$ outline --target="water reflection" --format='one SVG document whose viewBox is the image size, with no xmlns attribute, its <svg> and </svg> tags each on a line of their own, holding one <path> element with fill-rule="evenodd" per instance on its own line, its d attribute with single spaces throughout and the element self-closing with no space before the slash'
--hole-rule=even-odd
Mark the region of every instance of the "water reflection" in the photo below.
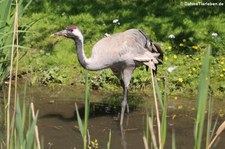
<svg viewBox="0 0 225 149">
<path fill-rule="evenodd" d="M 97 139 L 100 146 L 100 148 L 106 148 L 110 129 L 112 133 L 111 148 L 122 149 L 131 149 L 144 148 L 142 137 L 143 137 L 145 129 L 146 107 L 151 108 L 152 98 L 142 93 L 133 93 L 129 94 L 130 112 L 129 114 L 125 113 L 123 128 L 119 124 L 120 105 L 122 100 L 121 93 L 115 94 L 96 91 L 92 91 L 91 96 L 90 115 L 88 127 L 90 134 L 92 140 Z M 40 110 L 38 123 L 40 134 L 44 139 L 45 145 L 44 143 L 45 148 L 49 148 L 49 143 L 55 149 L 69 148 L 73 149 L 74 148 L 78 149 L 82 148 L 82 138 L 80 133 L 78 127 L 74 104 L 77 103 L 79 108 L 79 112 L 82 118 L 84 111 L 84 106 L 83 102 L 84 96 L 84 88 L 61 88 L 57 89 L 39 88 L 33 88 L 35 89 L 29 88 L 27 92 L 27 102 L 33 101 L 36 109 Z M 196 109 L 195 108 L 196 100 L 184 99 L 180 97 L 170 98 L 168 102 L 167 131 L 167 136 L 165 148 L 171 148 L 171 142 L 172 130 L 175 130 L 176 140 L 176 146 L 180 149 L 193 148 L 194 144 L 193 133 Z M 218 126 L 224 118 L 224 101 L 215 100 L 214 109 L 221 115 L 218 122 Z M 216 148 L 219 149 L 225 149 L 225 144 L 221 141 L 219 141 Z M 215 121 L 216 113 L 213 121 Z M 155 125 L 153 129 L 157 129 Z M 224 134 L 220 137 L 223 138 Z"/>
</svg>

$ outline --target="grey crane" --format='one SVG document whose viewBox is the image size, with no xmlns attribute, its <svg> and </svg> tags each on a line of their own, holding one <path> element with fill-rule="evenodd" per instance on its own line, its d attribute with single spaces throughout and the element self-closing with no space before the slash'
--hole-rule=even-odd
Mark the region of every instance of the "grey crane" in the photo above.
<svg viewBox="0 0 225 149">
<path fill-rule="evenodd" d="M 50 36 L 63 36 L 70 39 L 74 40 L 77 47 L 77 55 L 79 62 L 82 66 L 84 68 L 88 70 L 95 71 L 110 68 L 112 71 L 120 81 L 123 88 L 123 100 L 121 104 L 121 110 L 120 125 L 122 125 L 125 111 L 126 107 L 129 113 L 129 108 L 127 100 L 128 92 L 128 88 L 134 69 L 142 65 L 146 65 L 146 67 L 150 67 L 155 75 L 157 68 L 157 64 L 160 64 L 163 58 L 163 54 L 161 48 L 157 45 L 152 43 L 152 42 L 146 35 L 143 31 L 136 29 L 130 29 L 123 32 L 119 33 L 103 38 L 96 43 L 93 48 L 90 58 L 86 58 L 84 51 L 84 38 L 82 33 L 77 26 L 70 26 L 66 28 L 66 29 L 53 34 Z"/>
</svg>

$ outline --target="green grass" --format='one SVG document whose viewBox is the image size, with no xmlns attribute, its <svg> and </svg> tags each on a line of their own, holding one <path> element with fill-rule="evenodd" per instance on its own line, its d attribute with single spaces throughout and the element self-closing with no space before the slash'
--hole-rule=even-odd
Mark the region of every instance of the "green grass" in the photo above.
<svg viewBox="0 0 225 149">
<path fill-rule="evenodd" d="M 160 43 L 165 56 L 163 65 L 159 66 L 158 77 L 158 82 L 162 83 L 168 67 L 171 66 L 179 66 L 168 78 L 170 87 L 169 94 L 188 94 L 193 92 L 197 95 L 198 78 L 200 74 L 201 60 L 204 54 L 204 50 L 208 44 L 212 44 L 212 60 L 211 79 L 211 86 L 216 96 L 223 96 L 225 91 L 225 85 L 222 83 L 225 79 L 225 72 L 224 47 L 225 29 L 223 25 L 225 18 L 224 10 L 220 7 L 187 7 L 180 5 L 180 1 L 174 1 L 162 2 L 160 1 L 152 2 L 144 0 L 138 1 L 109 1 L 98 0 L 94 2 L 88 1 L 73 0 L 63 1 L 49 1 L 45 2 L 38 0 L 33 0 L 27 14 L 21 20 L 22 25 L 35 22 L 24 37 L 24 46 L 32 48 L 28 50 L 23 51 L 27 53 L 22 59 L 20 64 L 21 68 L 21 72 L 32 73 L 31 79 L 33 83 L 44 82 L 47 84 L 58 83 L 62 84 L 81 83 L 84 72 L 83 68 L 79 65 L 76 55 L 76 49 L 72 41 L 62 38 L 56 39 L 48 37 L 55 32 L 61 30 L 70 25 L 78 25 L 84 34 L 86 54 L 90 56 L 92 46 L 107 33 L 111 34 L 123 31 L 130 28 L 137 28 L 145 30 L 148 35 L 156 42 Z M 97 89 L 114 89 L 118 86 L 118 82 L 109 69 L 102 72 L 94 72 L 90 73 L 90 80 L 91 86 L 97 87 Z M 145 72 L 145 68 L 141 67 L 134 73 L 131 85 L 131 89 L 137 89 L 144 88 L 149 84 L 150 80 L 149 74 Z M 60 69 L 55 77 L 46 78 L 45 74 L 52 74 L 48 71 L 56 68 Z M 167 37 L 171 34 L 174 34 L 176 38 L 172 41 Z M 119 19 L 120 25 L 111 22 L 115 19 Z M 215 32 L 219 36 L 213 38 L 211 34 Z M 96 81 L 96 77 L 101 78 Z"/>
</svg>

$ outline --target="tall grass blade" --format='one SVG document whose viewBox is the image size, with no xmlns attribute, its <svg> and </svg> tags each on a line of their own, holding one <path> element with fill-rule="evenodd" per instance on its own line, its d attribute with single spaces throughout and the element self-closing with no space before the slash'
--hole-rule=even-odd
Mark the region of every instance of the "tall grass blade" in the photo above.
<svg viewBox="0 0 225 149">
<path fill-rule="evenodd" d="M 148 145 L 146 136 L 143 136 L 143 140 L 145 149 L 149 149 L 149 146 Z"/>
<path fill-rule="evenodd" d="M 218 137 L 225 129 L 225 120 L 219 127 L 216 132 L 216 135 L 215 136 L 210 143 L 208 147 L 208 149 L 210 149 L 213 144 Z"/>
<path fill-rule="evenodd" d="M 82 137 L 84 137 L 83 130 L 83 123 L 80 116 L 77 105 L 75 102 L 75 106 L 77 118 L 79 129 L 81 133 Z"/>
<path fill-rule="evenodd" d="M 1 14 L 0 12 L 1 19 L 0 26 L 0 34 L 1 36 L 4 32 L 6 26 L 7 20 L 10 15 L 10 9 L 11 11 L 10 7 L 11 9 L 12 0 L 3 0 L 1 3 L 0 8 L 1 12 L 0 10 Z"/>
<path fill-rule="evenodd" d="M 107 143 L 107 149 L 110 149 L 111 141 L 111 129 L 110 129 L 108 142 Z"/>
<path fill-rule="evenodd" d="M 23 135 L 24 129 L 23 128 L 25 127 L 22 126 L 23 122 L 22 121 L 22 117 L 25 117 L 25 115 L 22 116 L 21 110 L 20 107 L 19 99 L 18 98 L 16 105 L 16 126 L 18 134 L 19 140 L 19 144 L 22 145 L 23 144 L 23 140 L 24 136 Z M 14 128 L 13 128 L 10 130 L 14 130 Z"/>
<path fill-rule="evenodd" d="M 208 110 L 207 125 L 206 140 L 206 146 L 210 145 L 209 144 L 210 138 L 211 127 L 212 123 L 212 108 L 213 106 L 212 97 L 209 97 L 208 104 Z"/>
<path fill-rule="evenodd" d="M 76 111 L 78 123 L 79 129 L 81 133 L 83 140 L 83 148 L 86 149 L 87 147 L 87 129 L 88 125 L 89 109 L 89 89 L 88 78 L 88 74 L 86 70 L 85 75 L 85 107 L 84 120 L 84 124 L 82 121 L 80 117 L 80 116 L 76 102 L 75 105 Z"/>
<path fill-rule="evenodd" d="M 162 140 L 161 135 L 161 125 L 159 115 L 159 111 L 157 99 L 156 93 L 155 84 L 153 73 L 151 70 L 151 75 L 153 90 L 154 102 L 156 114 L 157 127 L 158 131 L 158 135 L 159 149 L 162 149 L 162 143 L 161 138 Z"/>
<path fill-rule="evenodd" d="M 175 133 L 173 129 L 172 134 L 172 149 L 176 149 L 176 144 Z"/>
<path fill-rule="evenodd" d="M 166 139 L 167 123 L 167 106 L 166 93 L 165 91 L 163 95 L 162 93 L 159 86 L 156 78 L 154 78 L 155 86 L 156 93 L 162 109 L 161 127 L 161 140 L 162 148 L 164 147 Z M 165 80 L 165 90 L 167 90 L 167 86 L 166 86 L 167 84 Z"/>
<path fill-rule="evenodd" d="M 37 146 L 36 145 L 38 146 L 34 148 L 42 149 L 41 148 L 39 137 L 38 127 L 39 126 L 35 125 L 35 132 L 36 144 L 33 145 Z M 31 106 L 32 116 L 33 120 L 35 120 L 35 115 L 34 106 L 33 102 L 31 102 Z"/>
<path fill-rule="evenodd" d="M 218 122 L 218 116 L 217 118 L 211 131 L 211 132 L 209 140 L 212 140 L 213 138 L 213 136 L 215 133 Z"/>
<path fill-rule="evenodd" d="M 23 117 L 22 118 L 22 129 L 26 128 L 25 127 L 25 123 L 26 125 L 27 119 L 26 115 L 27 113 L 26 105 L 25 100 L 26 102 L 25 98 L 26 100 L 25 96 L 23 100 L 22 113 Z"/>
<path fill-rule="evenodd" d="M 151 117 L 148 118 L 149 123 L 148 121 L 150 133 L 151 134 L 151 138 L 153 146 L 154 149 L 158 149 L 155 135 L 153 126 L 153 122 Z"/>
<path fill-rule="evenodd" d="M 145 131 L 145 135 L 147 143 L 148 145 L 149 143 L 149 123 L 148 125 L 149 120 L 148 122 L 149 112 L 146 112 L 146 123 L 145 127 L 146 125 Z"/>
<path fill-rule="evenodd" d="M 163 97 L 162 92 L 161 94 L 160 88 L 156 79 L 157 78 L 154 78 L 155 88 L 158 99 L 162 109 L 164 108 Z"/>
<path fill-rule="evenodd" d="M 14 25 L 11 25 L 11 26 L 13 30 L 13 36 L 9 38 L 9 42 L 10 41 L 12 45 L 10 56 L 10 71 L 9 78 L 10 76 L 9 81 L 8 92 L 7 113 L 7 148 L 9 148 L 10 134 L 10 129 L 9 131 L 10 127 L 9 126 L 11 125 L 10 118 L 10 110 L 11 98 L 11 94 L 12 78 L 13 69 L 14 53 L 14 45 L 15 45 L 14 43 L 16 38 L 16 34 L 18 27 L 18 5 L 16 0 L 16 7 L 14 16 L 16 17 L 12 18 L 13 21 L 14 19 L 14 23 L 11 23 Z M 14 128 L 14 115 L 12 121 L 12 125 Z M 16 96 L 15 94 L 14 96 Z"/>
<path fill-rule="evenodd" d="M 225 129 L 225 120 L 219 127 L 216 132 L 216 135 L 220 135 Z"/>
<path fill-rule="evenodd" d="M 201 70 L 199 86 L 198 95 L 198 107 L 196 120 L 195 125 L 195 132 L 194 136 L 195 140 L 195 149 L 201 149 L 202 140 L 203 134 L 204 122 L 205 116 L 205 112 L 207 101 L 208 96 L 209 78 L 209 68 L 210 62 L 211 46 L 208 46 L 203 63 L 203 65 Z"/>
<path fill-rule="evenodd" d="M 32 149 L 32 146 L 34 142 L 35 130 L 35 128 L 37 120 L 38 114 L 38 110 L 33 121 L 29 130 L 27 134 L 26 141 L 27 139 L 26 144 L 26 149 Z"/>
<path fill-rule="evenodd" d="M 83 138 L 84 136 L 83 141 L 84 145 L 84 149 L 86 149 L 87 143 L 87 129 L 88 125 L 89 111 L 89 88 L 88 77 L 88 73 L 89 72 L 85 71 L 85 110 L 84 117 L 84 121 L 83 136 L 84 134 Z"/>
<path fill-rule="evenodd" d="M 165 106 L 162 114 L 161 127 L 161 139 L 162 147 L 163 149 L 166 141 L 167 127 L 167 110 Z"/>
</svg>

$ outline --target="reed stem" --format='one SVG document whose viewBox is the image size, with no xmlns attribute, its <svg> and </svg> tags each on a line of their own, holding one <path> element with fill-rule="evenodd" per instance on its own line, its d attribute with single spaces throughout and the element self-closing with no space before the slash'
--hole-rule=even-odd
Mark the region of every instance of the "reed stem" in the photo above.
<svg viewBox="0 0 225 149">
<path fill-rule="evenodd" d="M 155 85 L 154 80 L 153 72 L 151 69 L 151 75 L 153 90 L 154 100 L 156 115 L 157 124 L 158 132 L 158 137 L 159 145 L 159 149 L 162 149 L 161 133 L 161 126 L 160 122 L 159 113 L 158 105 L 156 93 L 155 89 Z"/>
<path fill-rule="evenodd" d="M 12 46 L 11 50 L 10 63 L 10 72 L 9 83 L 8 92 L 7 109 L 7 138 L 6 143 L 7 149 L 9 149 L 10 139 L 10 112 L 11 96 L 12 80 L 13 67 L 14 55 L 14 50 L 15 44 L 14 44 L 16 36 L 16 34 L 18 26 L 18 5 L 17 0 L 16 1 L 16 8 L 14 22 L 14 30 L 13 35 Z M 13 120 L 14 122 L 15 120 L 15 116 Z"/>
</svg>

